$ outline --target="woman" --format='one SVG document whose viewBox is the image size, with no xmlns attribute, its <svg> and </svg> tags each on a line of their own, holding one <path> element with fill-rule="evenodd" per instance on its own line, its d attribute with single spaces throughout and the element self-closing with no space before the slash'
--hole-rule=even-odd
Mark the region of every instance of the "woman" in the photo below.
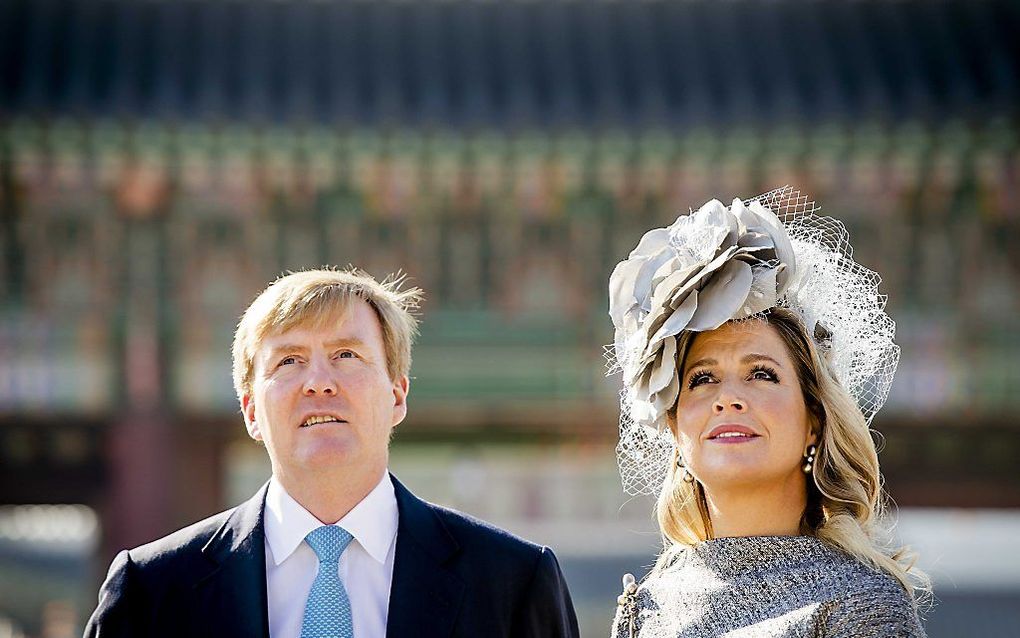
<svg viewBox="0 0 1020 638">
<path fill-rule="evenodd" d="M 854 262 L 843 224 L 815 214 L 815 205 L 787 187 L 727 208 L 715 199 L 667 228 L 651 230 L 610 278 L 610 313 L 616 328 L 615 355 L 624 376 L 619 457 L 625 488 L 632 493 L 658 493 L 657 514 L 665 548 L 641 587 L 627 574 L 612 633 L 614 637 L 789 636 L 924 636 L 914 595 L 927 585 L 925 577 L 881 543 L 882 490 L 877 455 L 868 424 L 886 399 L 899 354 L 875 274 Z"/>
</svg>

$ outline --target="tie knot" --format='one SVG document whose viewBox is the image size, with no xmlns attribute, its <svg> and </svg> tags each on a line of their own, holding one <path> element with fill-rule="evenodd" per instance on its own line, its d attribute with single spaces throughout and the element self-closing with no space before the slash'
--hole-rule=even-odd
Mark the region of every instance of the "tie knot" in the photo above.
<svg viewBox="0 0 1020 638">
<path fill-rule="evenodd" d="M 333 525 L 319 527 L 308 534 L 305 539 L 321 562 L 336 562 L 352 540 L 353 536 L 346 530 L 341 527 Z"/>
</svg>

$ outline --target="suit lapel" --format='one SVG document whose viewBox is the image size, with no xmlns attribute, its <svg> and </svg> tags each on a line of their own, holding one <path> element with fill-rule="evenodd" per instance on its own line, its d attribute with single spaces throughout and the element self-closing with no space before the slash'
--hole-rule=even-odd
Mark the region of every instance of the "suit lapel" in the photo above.
<svg viewBox="0 0 1020 638">
<path fill-rule="evenodd" d="M 223 525 L 201 550 L 210 561 L 210 570 L 195 583 L 196 600 L 203 608 L 193 615 L 203 619 L 202 633 L 222 638 L 237 637 L 269 638 L 263 514 L 267 483 L 253 498 L 237 507 Z"/>
<path fill-rule="evenodd" d="M 413 495 L 393 477 L 399 515 L 399 520 L 387 623 L 387 638 L 447 638 L 451 635 L 463 597 L 465 585 L 461 579 L 451 571 L 447 563 L 458 552 L 458 545 L 439 517 L 430 506 Z"/>
</svg>

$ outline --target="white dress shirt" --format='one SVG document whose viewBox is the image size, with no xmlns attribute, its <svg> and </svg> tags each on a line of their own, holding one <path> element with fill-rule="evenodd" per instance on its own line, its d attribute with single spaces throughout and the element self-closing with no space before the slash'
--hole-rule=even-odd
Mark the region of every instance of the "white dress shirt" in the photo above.
<svg viewBox="0 0 1020 638">
<path fill-rule="evenodd" d="M 351 603 L 354 635 L 358 638 L 385 638 L 388 604 L 393 572 L 398 513 L 393 484 L 388 473 L 384 474 L 378 485 L 346 515 L 335 524 L 346 529 L 354 538 L 339 560 L 339 576 L 347 591 Z M 318 557 L 304 539 L 307 534 L 323 524 L 291 497 L 273 477 L 269 482 L 264 513 L 268 617 L 271 638 L 299 638 L 307 599 L 318 570 Z"/>
</svg>

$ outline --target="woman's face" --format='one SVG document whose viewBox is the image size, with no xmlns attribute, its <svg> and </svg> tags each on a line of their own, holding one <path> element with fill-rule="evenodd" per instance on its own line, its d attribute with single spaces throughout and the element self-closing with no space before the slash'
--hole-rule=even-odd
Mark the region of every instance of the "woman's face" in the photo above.
<svg viewBox="0 0 1020 638">
<path fill-rule="evenodd" d="M 684 465 L 708 490 L 745 485 L 760 488 L 772 483 L 803 480 L 803 455 L 808 446 L 816 442 L 793 360 L 775 328 L 761 320 L 726 324 L 715 330 L 696 335 L 687 355 L 682 373 L 676 421 L 672 424 Z"/>
</svg>

